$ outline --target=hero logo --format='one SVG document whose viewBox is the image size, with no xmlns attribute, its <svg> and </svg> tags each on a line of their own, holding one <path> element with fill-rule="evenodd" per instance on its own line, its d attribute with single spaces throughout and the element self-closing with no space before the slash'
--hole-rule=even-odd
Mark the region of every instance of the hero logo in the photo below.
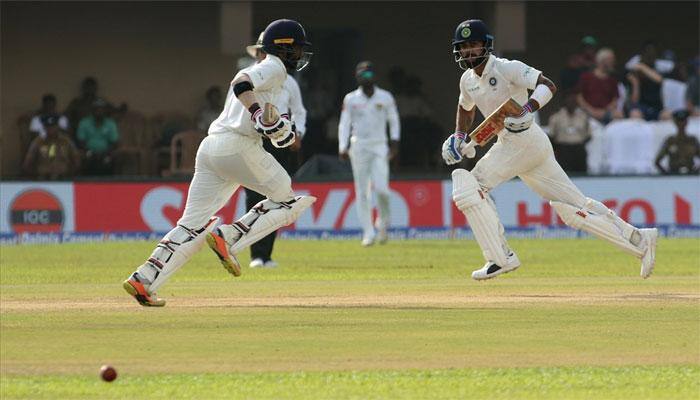
<svg viewBox="0 0 700 400">
<path fill-rule="evenodd" d="M 13 200 L 10 207 L 10 222 L 15 233 L 34 232 L 61 232 L 64 223 L 65 217 L 62 203 L 56 196 L 42 189 L 32 189 L 23 192 L 16 196 Z"/>
<path fill-rule="evenodd" d="M 647 200 L 639 198 L 632 198 L 626 201 L 620 201 L 612 199 L 603 201 L 605 205 L 614 211 L 625 221 L 631 221 L 635 220 L 646 225 L 653 225 L 657 223 L 657 214 L 653 204 Z M 562 221 L 554 211 L 548 202 L 541 203 L 541 208 L 539 214 L 528 212 L 527 202 L 517 202 L 517 222 L 518 226 L 523 227 L 533 225 L 563 225 Z M 673 198 L 673 211 L 674 223 L 680 225 L 688 225 L 692 224 L 691 217 L 692 212 L 691 203 L 687 200 L 676 193 Z"/>
</svg>

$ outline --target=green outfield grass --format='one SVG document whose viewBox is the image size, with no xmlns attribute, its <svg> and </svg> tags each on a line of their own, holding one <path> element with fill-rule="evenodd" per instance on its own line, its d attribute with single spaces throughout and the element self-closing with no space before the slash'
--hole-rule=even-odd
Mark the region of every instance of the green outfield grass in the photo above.
<svg viewBox="0 0 700 400">
<path fill-rule="evenodd" d="M 551 399 L 570 398 L 666 398 L 687 399 L 700 398 L 700 239 L 675 239 L 659 241 L 657 270 L 649 280 L 640 279 L 638 261 L 597 240 L 512 240 L 523 265 L 518 271 L 487 282 L 473 282 L 468 274 L 483 263 L 474 241 L 401 241 L 366 249 L 353 241 L 279 241 L 275 251 L 282 268 L 274 270 L 246 270 L 240 279 L 227 274 L 207 248 L 201 252 L 164 287 L 160 294 L 169 304 L 161 309 L 139 307 L 121 288 L 121 282 L 151 252 L 153 243 L 134 242 L 0 247 L 0 398 L 91 398 L 202 399 L 225 398 L 484 398 Z M 113 384 L 103 383 L 96 377 L 101 364 L 112 364 L 121 374 Z"/>
</svg>

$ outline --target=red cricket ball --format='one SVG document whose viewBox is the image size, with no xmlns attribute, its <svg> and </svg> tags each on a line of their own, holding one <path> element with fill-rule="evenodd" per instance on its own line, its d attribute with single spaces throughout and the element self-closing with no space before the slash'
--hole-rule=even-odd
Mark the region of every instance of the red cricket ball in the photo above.
<svg viewBox="0 0 700 400">
<path fill-rule="evenodd" d="M 109 382 L 110 382 L 114 381 L 117 377 L 117 373 L 115 369 L 111 366 L 107 365 L 103 365 L 100 370 L 100 376 L 104 381 Z"/>
</svg>

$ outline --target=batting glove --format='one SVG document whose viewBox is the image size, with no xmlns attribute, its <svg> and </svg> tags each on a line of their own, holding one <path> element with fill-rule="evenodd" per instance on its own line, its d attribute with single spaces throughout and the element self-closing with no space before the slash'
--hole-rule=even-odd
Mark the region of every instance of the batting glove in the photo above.
<svg viewBox="0 0 700 400">
<path fill-rule="evenodd" d="M 455 132 L 447 138 L 443 144 L 442 149 L 442 156 L 444 160 L 447 165 L 452 165 L 457 163 L 461 161 L 463 157 L 460 150 L 462 145 L 465 141 L 467 135 L 462 132 Z"/>
<path fill-rule="evenodd" d="M 280 138 L 276 139 L 271 139 L 271 142 L 275 148 L 283 148 L 291 146 L 296 140 L 296 125 L 292 122 L 291 128 L 288 134 Z M 283 116 L 287 116 L 284 113 Z"/>
<path fill-rule="evenodd" d="M 518 116 L 505 118 L 504 123 L 505 127 L 509 132 L 516 133 L 521 132 L 529 128 L 534 118 L 534 114 L 532 112 L 532 108 L 528 102 L 523 108 L 523 110 Z"/>
<path fill-rule="evenodd" d="M 258 108 L 251 116 L 251 120 L 253 121 L 255 130 L 267 138 L 273 141 L 276 140 L 281 140 L 288 137 L 291 132 L 291 128 L 292 124 L 287 114 L 283 114 L 275 121 L 269 124 L 262 122 L 263 108 Z"/>
</svg>

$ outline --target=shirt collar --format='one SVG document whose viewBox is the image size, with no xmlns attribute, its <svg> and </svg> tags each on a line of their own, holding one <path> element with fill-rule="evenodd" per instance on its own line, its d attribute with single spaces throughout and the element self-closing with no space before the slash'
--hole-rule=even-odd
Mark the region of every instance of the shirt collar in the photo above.
<svg viewBox="0 0 700 400">
<path fill-rule="evenodd" d="M 489 54 L 485 67 L 481 75 L 481 77 L 483 77 L 488 74 L 490 73 L 493 68 L 495 61 L 495 57 L 491 54 Z"/>
</svg>

